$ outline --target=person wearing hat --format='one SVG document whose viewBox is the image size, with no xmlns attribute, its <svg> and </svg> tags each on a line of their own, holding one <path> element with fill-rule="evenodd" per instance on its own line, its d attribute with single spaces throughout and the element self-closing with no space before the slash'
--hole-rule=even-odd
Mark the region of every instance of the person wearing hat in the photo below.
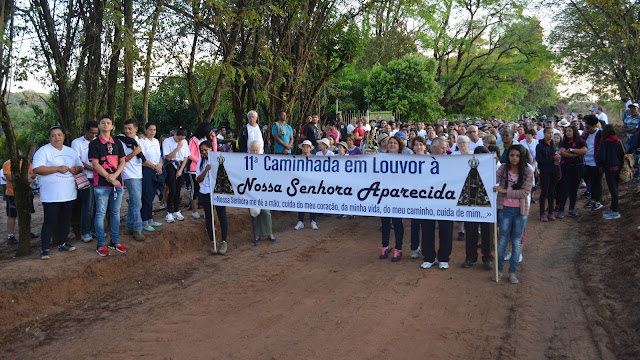
<svg viewBox="0 0 640 360">
<path fill-rule="evenodd" d="M 298 146 L 302 151 L 301 156 L 312 156 L 311 152 L 314 148 L 314 147 L 310 140 L 305 140 Z M 297 224 L 294 228 L 294 230 L 299 230 L 304 228 L 304 220 L 305 212 L 298 212 L 298 220 Z M 314 230 L 318 230 L 316 222 L 316 213 L 310 213 L 311 227 Z M 327 139 L 321 139 L 320 141 Z"/>
<path fill-rule="evenodd" d="M 560 127 L 565 128 L 569 126 L 571 124 L 565 119 L 561 119 L 563 120 L 559 121 L 557 125 Z"/>
<path fill-rule="evenodd" d="M 346 142 L 344 141 L 340 141 L 340 142 L 336 144 L 337 152 L 336 156 L 349 156 L 347 148 L 348 146 Z"/>
<path fill-rule="evenodd" d="M 319 156 L 334 156 L 335 154 L 331 151 L 329 150 L 330 144 L 330 143 L 329 139 L 325 138 L 324 138 L 318 141 L 318 152 L 314 155 Z"/>
<path fill-rule="evenodd" d="M 404 148 L 402 152 L 402 154 L 413 154 L 413 151 L 406 146 L 408 138 L 407 138 L 406 134 L 402 131 L 398 131 L 395 135 L 402 139 L 404 142 Z"/>
<path fill-rule="evenodd" d="M 378 152 L 381 153 L 385 153 L 387 149 L 388 139 L 389 139 L 389 135 L 385 133 L 383 133 L 379 135 L 378 140 Z"/>
</svg>

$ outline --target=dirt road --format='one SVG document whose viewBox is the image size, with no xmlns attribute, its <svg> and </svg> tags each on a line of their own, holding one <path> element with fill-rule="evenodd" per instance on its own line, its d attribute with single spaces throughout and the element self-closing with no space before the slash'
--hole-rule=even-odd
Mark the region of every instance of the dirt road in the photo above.
<svg viewBox="0 0 640 360">
<path fill-rule="evenodd" d="M 606 333 L 590 315 L 596 316 L 576 270 L 577 255 L 583 240 L 568 241 L 562 233 L 575 224 L 568 219 L 544 225 L 536 220 L 537 207 L 532 207 L 524 248 L 524 260 L 519 270 L 520 285 L 490 282 L 491 273 L 478 265 L 466 270 L 459 266 L 464 260 L 464 243 L 455 241 L 449 270 L 420 269 L 421 260 L 409 259 L 409 220 L 405 220 L 405 255 L 400 263 L 377 259 L 380 240 L 379 219 L 362 217 L 352 221 L 319 216 L 317 232 L 307 228 L 294 232 L 295 214 L 274 214 L 277 242 L 262 241 L 255 247 L 250 243 L 246 209 L 229 209 L 231 224 L 230 252 L 225 256 L 210 256 L 202 219 L 164 225 L 162 231 L 142 244 L 126 238 L 131 253 L 100 259 L 94 252 L 95 244 L 76 244 L 80 249 L 74 254 L 56 254 L 47 262 L 31 259 L 0 261 L 2 284 L 0 299 L 0 358 L 126 358 L 137 357 L 191 359 L 537 359 L 613 359 Z"/>
</svg>

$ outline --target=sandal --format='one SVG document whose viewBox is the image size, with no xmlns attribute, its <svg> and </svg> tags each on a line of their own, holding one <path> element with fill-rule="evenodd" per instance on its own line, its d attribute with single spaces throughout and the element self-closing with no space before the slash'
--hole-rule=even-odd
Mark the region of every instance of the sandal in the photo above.
<svg viewBox="0 0 640 360">
<path fill-rule="evenodd" d="M 274 236 L 273 238 L 269 237 L 268 236 L 268 240 L 272 242 L 275 242 L 277 240 Z"/>
<path fill-rule="evenodd" d="M 257 245 L 260 240 L 260 237 L 257 238 L 253 240 L 252 241 L 254 245 L 254 246 L 258 246 Z"/>
</svg>

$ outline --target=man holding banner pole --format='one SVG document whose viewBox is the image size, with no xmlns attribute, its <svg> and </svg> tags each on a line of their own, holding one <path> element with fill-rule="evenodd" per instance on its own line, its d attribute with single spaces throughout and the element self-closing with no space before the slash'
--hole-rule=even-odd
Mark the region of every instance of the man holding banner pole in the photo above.
<svg viewBox="0 0 640 360">
<path fill-rule="evenodd" d="M 452 250 L 453 221 L 449 220 L 438 220 L 426 219 L 424 225 L 426 229 L 427 237 L 423 237 L 422 251 L 424 256 L 424 261 L 420 267 L 424 269 L 429 269 L 438 261 L 440 269 L 448 269 L 448 264 Z M 432 141 L 431 148 L 431 155 L 446 155 L 447 147 L 447 141 L 441 137 L 437 137 Z M 436 220 L 439 225 L 439 247 L 436 260 L 435 239 L 435 234 Z"/>
</svg>

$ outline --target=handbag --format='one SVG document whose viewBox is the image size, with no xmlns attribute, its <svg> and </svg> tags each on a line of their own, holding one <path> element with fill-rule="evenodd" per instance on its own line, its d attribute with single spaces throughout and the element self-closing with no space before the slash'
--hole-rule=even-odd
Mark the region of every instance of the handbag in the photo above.
<svg viewBox="0 0 640 360">
<path fill-rule="evenodd" d="M 74 178 L 76 182 L 76 186 L 78 190 L 82 190 L 88 188 L 90 185 L 89 180 L 87 176 L 84 172 L 82 172 L 75 175 L 74 174 Z"/>
</svg>

